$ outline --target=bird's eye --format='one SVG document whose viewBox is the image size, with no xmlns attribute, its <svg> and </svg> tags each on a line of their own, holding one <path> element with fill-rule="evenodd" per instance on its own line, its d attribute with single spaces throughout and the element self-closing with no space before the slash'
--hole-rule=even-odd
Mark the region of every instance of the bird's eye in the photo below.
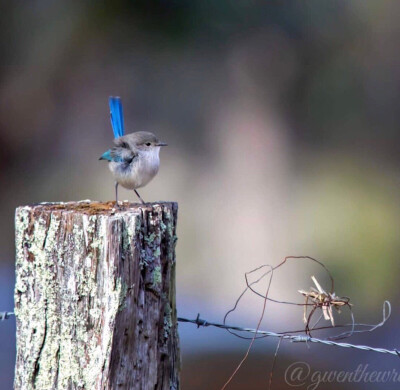
<svg viewBox="0 0 400 390">
<path fill-rule="evenodd" d="M 149 142 L 148 142 L 144 145 L 149 146 L 152 144 Z"/>
</svg>

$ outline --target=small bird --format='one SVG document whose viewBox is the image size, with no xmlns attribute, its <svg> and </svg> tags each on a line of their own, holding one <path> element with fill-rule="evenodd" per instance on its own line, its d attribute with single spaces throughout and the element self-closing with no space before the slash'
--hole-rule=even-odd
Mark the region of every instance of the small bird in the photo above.
<svg viewBox="0 0 400 390">
<path fill-rule="evenodd" d="M 116 203 L 118 207 L 118 186 L 119 184 L 128 189 L 133 189 L 136 194 L 142 203 L 145 203 L 137 191 L 137 188 L 143 187 L 151 181 L 158 172 L 160 163 L 159 156 L 160 147 L 168 145 L 160 141 L 153 133 L 143 131 L 135 132 L 130 134 L 124 135 L 124 120 L 121 99 L 118 97 L 110 97 L 109 100 L 111 123 L 115 138 L 113 142 L 115 146 L 104 153 L 99 160 L 105 160 L 109 162 L 109 168 L 115 179 L 115 189 Z"/>
</svg>

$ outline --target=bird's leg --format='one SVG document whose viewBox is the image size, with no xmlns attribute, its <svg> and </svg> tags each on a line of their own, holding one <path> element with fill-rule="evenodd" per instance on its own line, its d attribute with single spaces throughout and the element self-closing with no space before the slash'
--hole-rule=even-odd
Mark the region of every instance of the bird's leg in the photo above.
<svg viewBox="0 0 400 390">
<path fill-rule="evenodd" d="M 119 183 L 117 182 L 115 182 L 115 195 L 116 203 L 116 207 L 119 208 L 118 199 L 118 187 Z"/>
<path fill-rule="evenodd" d="M 134 189 L 134 191 L 137 196 L 140 200 L 142 204 L 145 204 L 144 200 L 142 199 L 136 189 Z"/>
</svg>

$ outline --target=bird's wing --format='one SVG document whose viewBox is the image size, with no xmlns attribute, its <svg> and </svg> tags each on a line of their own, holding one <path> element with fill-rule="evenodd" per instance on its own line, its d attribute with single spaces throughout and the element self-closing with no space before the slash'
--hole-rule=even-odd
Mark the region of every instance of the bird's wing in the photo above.
<svg viewBox="0 0 400 390">
<path fill-rule="evenodd" d="M 110 150 L 110 154 L 112 161 L 118 162 L 122 162 L 128 164 L 129 164 L 137 157 L 137 153 L 134 152 L 129 146 L 129 145 L 124 142 L 115 142 L 116 146 L 114 147 Z"/>
<path fill-rule="evenodd" d="M 123 137 L 124 133 L 124 122 L 122 105 L 120 97 L 112 97 L 112 95 L 109 99 L 110 115 L 111 123 L 115 138 Z"/>
</svg>

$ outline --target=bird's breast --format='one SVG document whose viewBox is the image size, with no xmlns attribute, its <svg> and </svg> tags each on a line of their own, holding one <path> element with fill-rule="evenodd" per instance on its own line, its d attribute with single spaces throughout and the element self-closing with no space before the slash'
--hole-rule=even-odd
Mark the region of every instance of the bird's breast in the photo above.
<svg viewBox="0 0 400 390">
<path fill-rule="evenodd" d="M 118 183 L 124 187 L 130 189 L 136 189 L 144 186 L 150 182 L 158 172 L 160 162 L 158 153 L 154 153 L 146 152 L 139 155 L 129 164 L 114 162 L 109 163 L 110 169 Z"/>
</svg>

